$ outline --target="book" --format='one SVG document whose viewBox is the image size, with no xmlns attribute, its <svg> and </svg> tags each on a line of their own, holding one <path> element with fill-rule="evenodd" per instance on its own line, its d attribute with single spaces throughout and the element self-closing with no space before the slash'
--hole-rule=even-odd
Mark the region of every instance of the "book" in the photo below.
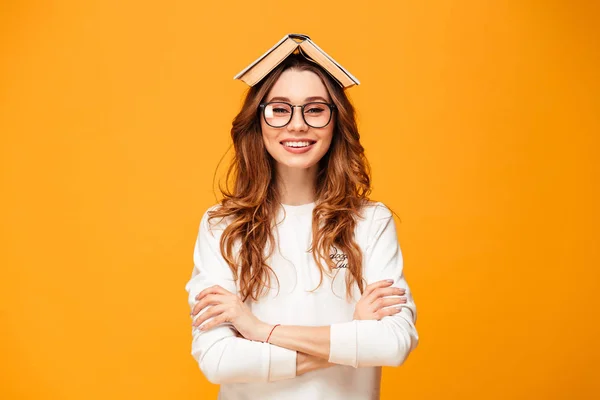
<svg viewBox="0 0 600 400">
<path fill-rule="evenodd" d="M 241 80 L 250 86 L 253 86 L 261 80 L 292 53 L 299 53 L 308 60 L 314 62 L 319 65 L 333 77 L 342 87 L 347 88 L 356 85 L 360 83 L 357 79 L 311 40 L 309 36 L 301 34 L 287 34 L 270 49 L 236 75 L 233 78 Z"/>
</svg>

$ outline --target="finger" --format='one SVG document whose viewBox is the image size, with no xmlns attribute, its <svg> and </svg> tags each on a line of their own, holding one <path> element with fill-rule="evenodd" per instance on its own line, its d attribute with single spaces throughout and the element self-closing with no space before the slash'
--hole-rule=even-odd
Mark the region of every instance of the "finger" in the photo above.
<svg viewBox="0 0 600 400">
<path fill-rule="evenodd" d="M 196 326 L 195 327 L 199 326 L 206 321 L 211 318 L 213 318 L 219 315 L 224 312 L 225 308 L 226 307 L 222 305 L 218 305 L 216 306 L 212 306 L 203 313 L 194 321 L 193 320 L 192 326 Z"/>
<path fill-rule="evenodd" d="M 230 292 L 229 292 L 220 286 L 218 285 L 214 285 L 210 287 L 205 289 L 198 294 L 194 299 L 199 300 L 203 297 L 209 294 L 230 294 Z"/>
<path fill-rule="evenodd" d="M 375 315 L 377 316 L 378 320 L 384 318 L 382 317 L 394 315 L 400 312 L 401 312 L 402 308 L 401 306 L 397 307 L 391 307 L 382 309 L 376 312 Z"/>
<path fill-rule="evenodd" d="M 218 304 L 216 299 L 215 298 L 216 295 L 210 294 L 205 297 L 201 300 L 196 302 L 193 307 L 192 310 L 191 315 L 193 316 L 197 314 L 204 308 L 209 305 L 211 305 Z"/>
<path fill-rule="evenodd" d="M 363 293 L 363 296 L 369 296 L 375 289 L 389 286 L 393 284 L 393 280 L 380 280 L 382 281 L 377 281 L 368 285 L 365 289 Z"/>
<path fill-rule="evenodd" d="M 383 298 L 380 298 L 376 300 L 373 304 L 373 311 L 377 311 L 382 308 L 400 304 L 406 304 L 407 302 L 407 298 L 405 297 L 387 297 Z"/>
<path fill-rule="evenodd" d="M 371 303 L 381 297 L 397 295 L 404 295 L 407 291 L 403 288 L 390 287 L 386 287 L 384 288 L 379 288 L 373 291 L 370 296 L 367 297 L 369 303 Z"/>
<path fill-rule="evenodd" d="M 215 305 L 224 303 L 226 297 L 222 295 L 213 294 L 209 294 L 201 300 L 195 304 L 192 310 L 192 315 L 198 314 L 201 310 L 210 305 Z"/>
<path fill-rule="evenodd" d="M 218 325 L 223 323 L 228 322 L 228 319 L 225 312 L 224 312 L 209 322 L 206 323 L 198 328 L 202 331 L 206 331 Z"/>
</svg>

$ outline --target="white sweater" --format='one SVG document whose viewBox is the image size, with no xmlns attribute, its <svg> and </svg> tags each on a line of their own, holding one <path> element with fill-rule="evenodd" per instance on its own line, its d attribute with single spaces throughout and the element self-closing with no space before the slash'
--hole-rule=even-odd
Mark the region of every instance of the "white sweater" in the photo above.
<svg viewBox="0 0 600 400">
<path fill-rule="evenodd" d="M 218 399 L 223 400 L 313 400 L 317 399 L 338 400 L 356 400 L 379 399 L 381 372 L 381 366 L 399 366 L 417 345 L 418 335 L 415 328 L 416 309 L 411 292 L 403 275 L 403 259 L 392 214 L 385 204 L 372 202 L 361 211 L 364 219 L 359 219 L 355 231 L 355 239 L 363 252 L 363 275 L 368 284 L 385 279 L 394 279 L 393 287 L 406 288 L 407 302 L 399 313 L 379 320 L 353 320 L 354 306 L 361 297 L 356 284 L 352 302 L 346 301 L 345 276 L 347 272 L 345 255 L 333 247 L 332 255 L 338 266 L 331 275 L 325 274 L 322 285 L 315 292 L 309 292 L 319 284 L 319 270 L 308 250 L 311 244 L 313 203 L 297 206 L 283 205 L 277 217 L 278 224 L 274 234 L 279 245 L 268 262 L 279 280 L 279 291 L 274 278 L 267 296 L 256 302 L 246 301 L 254 315 L 265 323 L 274 324 L 310 326 L 331 326 L 329 362 L 337 365 L 296 376 L 296 351 L 261 342 L 252 341 L 236 336 L 230 324 L 223 324 L 205 332 L 193 328 L 191 353 L 209 382 L 221 385 Z M 212 219 L 209 232 L 208 209 L 202 217 L 193 255 L 194 265 L 191 278 L 185 287 L 190 308 L 195 304 L 195 296 L 205 288 L 217 284 L 232 292 L 237 292 L 239 288 L 219 249 L 220 236 L 227 221 L 216 218 Z"/>
</svg>

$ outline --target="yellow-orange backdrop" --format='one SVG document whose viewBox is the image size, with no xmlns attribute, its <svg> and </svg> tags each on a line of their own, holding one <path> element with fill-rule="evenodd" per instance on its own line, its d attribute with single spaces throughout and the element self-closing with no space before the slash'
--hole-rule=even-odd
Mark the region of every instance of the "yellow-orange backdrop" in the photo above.
<svg viewBox="0 0 600 400">
<path fill-rule="evenodd" d="M 206 381 L 190 355 L 190 324 L 184 286 L 192 270 L 192 249 L 201 213 L 213 203 L 212 174 L 229 144 L 229 128 L 246 86 L 231 77 L 288 32 L 306 33 L 363 82 L 349 92 L 358 109 L 362 138 L 374 171 L 374 197 L 392 207 L 401 217 L 397 222 L 407 275 L 419 309 L 420 345 L 401 368 L 384 370 L 383 399 L 588 399 L 600 397 L 598 337 L 599 197 L 599 9 L 597 1 L 534 1 L 320 2 L 72 1 L 11 1 L 0 4 L 0 108 L 2 203 L 2 278 L 0 282 L 2 399 L 216 399 L 217 388 Z"/>
</svg>

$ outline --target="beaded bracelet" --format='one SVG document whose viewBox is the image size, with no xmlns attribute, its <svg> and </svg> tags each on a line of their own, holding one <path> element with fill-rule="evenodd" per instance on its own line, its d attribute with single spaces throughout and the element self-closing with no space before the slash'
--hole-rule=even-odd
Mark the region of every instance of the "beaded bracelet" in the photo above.
<svg viewBox="0 0 600 400">
<path fill-rule="evenodd" d="M 271 330 L 266 340 L 266 343 L 268 343 L 271 335 L 274 330 L 277 326 L 280 326 L 280 324 L 276 324 Z"/>
</svg>

